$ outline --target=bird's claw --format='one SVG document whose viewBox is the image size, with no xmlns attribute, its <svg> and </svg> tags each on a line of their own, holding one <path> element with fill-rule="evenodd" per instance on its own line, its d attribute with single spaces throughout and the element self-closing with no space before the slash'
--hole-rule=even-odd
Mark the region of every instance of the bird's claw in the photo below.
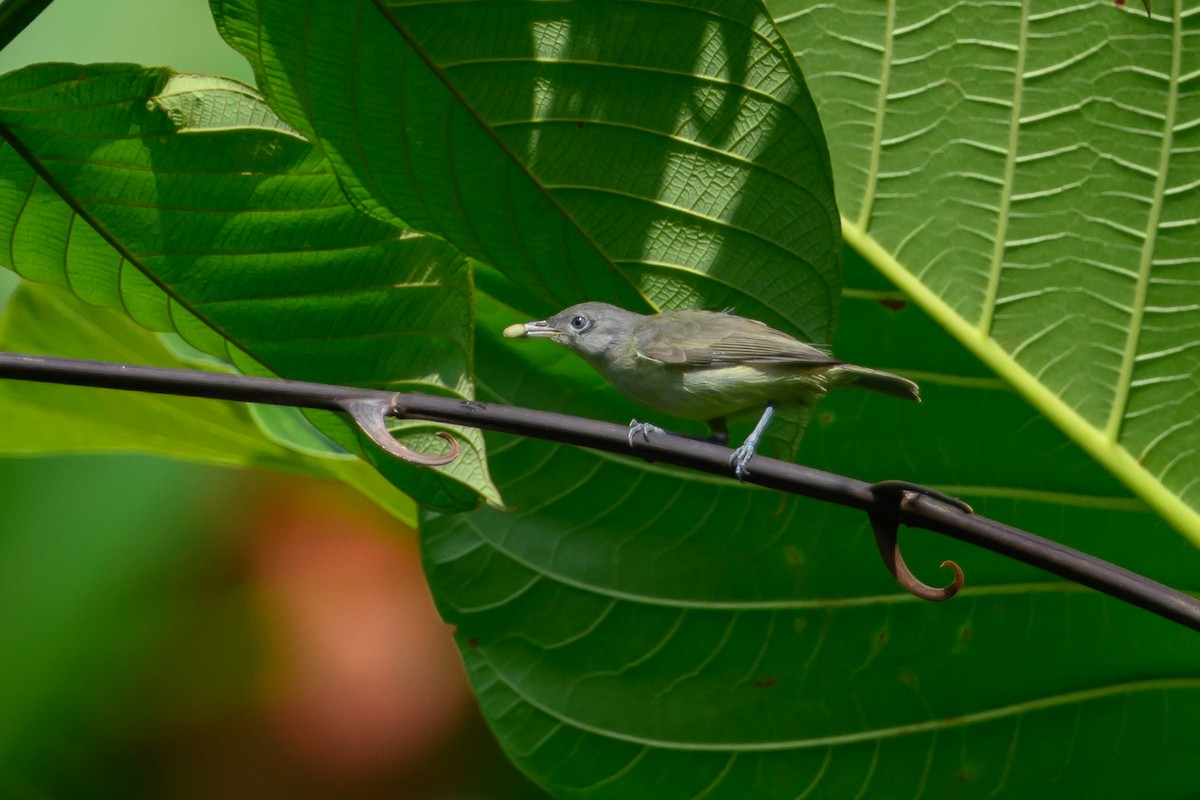
<svg viewBox="0 0 1200 800">
<path fill-rule="evenodd" d="M 639 422 L 635 419 L 630 422 L 628 436 L 629 445 L 633 448 L 635 437 L 640 435 L 644 441 L 648 441 L 650 434 L 665 434 L 663 429 L 650 423 Z"/>
<path fill-rule="evenodd" d="M 745 483 L 746 470 L 748 465 L 755 453 L 755 448 L 742 445 L 735 449 L 731 455 L 729 461 L 739 482 Z"/>
</svg>

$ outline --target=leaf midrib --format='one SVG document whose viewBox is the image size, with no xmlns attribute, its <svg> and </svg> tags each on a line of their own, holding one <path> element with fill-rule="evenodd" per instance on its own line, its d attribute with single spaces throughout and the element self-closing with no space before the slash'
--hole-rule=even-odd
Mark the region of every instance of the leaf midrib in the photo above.
<svg viewBox="0 0 1200 800">
<path fill-rule="evenodd" d="M 1020 132 L 1022 121 L 1021 113 L 1025 75 L 1025 61 L 1028 45 L 1029 12 L 1031 0 L 1022 0 L 1020 16 L 1007 149 L 1001 187 L 1001 195 L 996 233 L 987 285 L 979 325 L 981 336 L 990 337 L 999 293 L 1004 256 L 1008 245 L 1008 223 L 1012 205 Z"/>
<path fill-rule="evenodd" d="M 1021 365 L 993 339 L 982 335 L 977 325 L 968 321 L 898 261 L 893 255 L 853 222 L 843 217 L 842 226 L 844 239 L 910 297 L 937 322 L 983 362 L 1016 389 L 1021 395 L 1132 491 L 1141 497 L 1170 524 L 1196 544 L 1200 546 L 1200 512 L 1188 505 L 1141 465 L 1131 453 L 1085 419 Z"/>
<path fill-rule="evenodd" d="M 881 57 L 881 72 L 876 102 L 874 126 L 866 181 L 857 224 L 864 230 L 868 228 L 871 217 L 878 180 L 882 149 L 883 123 L 887 104 L 892 62 L 892 50 L 894 42 L 895 10 L 896 0 L 889 0 L 887 7 L 883 51 Z"/>
</svg>

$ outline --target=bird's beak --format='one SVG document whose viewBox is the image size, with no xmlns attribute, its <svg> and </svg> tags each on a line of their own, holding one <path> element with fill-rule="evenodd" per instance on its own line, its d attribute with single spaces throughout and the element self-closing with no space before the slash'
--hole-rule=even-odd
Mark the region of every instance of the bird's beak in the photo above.
<svg viewBox="0 0 1200 800">
<path fill-rule="evenodd" d="M 504 329 L 503 336 L 507 338 L 550 338 L 561 334 L 547 320 L 519 323 L 511 325 Z"/>
</svg>

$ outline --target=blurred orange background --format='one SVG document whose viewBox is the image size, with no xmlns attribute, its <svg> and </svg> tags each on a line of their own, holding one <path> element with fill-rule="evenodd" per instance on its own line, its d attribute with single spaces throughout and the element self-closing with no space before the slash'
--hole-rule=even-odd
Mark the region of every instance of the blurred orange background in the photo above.
<svg viewBox="0 0 1200 800">
<path fill-rule="evenodd" d="M 0 461 L 0 741 L 0 796 L 7 798 L 113 797 L 182 798 L 532 798 L 543 796 L 507 763 L 479 717 L 450 631 L 433 608 L 420 568 L 416 535 L 341 484 L 256 471 L 237 472 L 138 456 L 95 456 Z"/>
</svg>

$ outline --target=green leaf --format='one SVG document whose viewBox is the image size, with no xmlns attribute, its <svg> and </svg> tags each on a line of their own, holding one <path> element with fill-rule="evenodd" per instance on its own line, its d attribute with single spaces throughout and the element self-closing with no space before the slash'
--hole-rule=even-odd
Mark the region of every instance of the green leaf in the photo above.
<svg viewBox="0 0 1200 800">
<path fill-rule="evenodd" d="M 826 146 L 811 98 L 782 39 L 760 4 L 630 2 L 606 4 L 358 2 L 343 4 L 210 0 L 221 34 L 253 63 L 260 87 L 283 118 L 321 146 L 359 206 L 378 216 L 444 237 L 459 249 L 502 273 L 527 298 L 512 321 L 542 317 L 572 302 L 603 299 L 629 308 L 728 307 L 815 342 L 827 342 L 834 328 L 839 276 L 840 239 Z M 793 413 L 772 428 L 777 452 L 794 453 L 805 419 Z"/>
<path fill-rule="evenodd" d="M 1025 3 L 939 6 L 771 0 L 772 11 L 805 70 L 831 138 L 845 237 L 968 347 L 1080 445 L 1196 543 L 1200 540 L 1200 393 L 1196 392 L 1200 361 L 1194 333 L 1200 326 L 1200 225 L 1200 95 L 1194 90 L 1200 63 L 1200 14 L 1194 2 L 1157 3 L 1154 19 L 1105 0 L 1047 9 Z"/>
<path fill-rule="evenodd" d="M 0 439 L 0 456 L 40 456 L 59 453 L 143 453 L 219 466 L 264 467 L 345 481 L 407 524 L 415 525 L 415 505 L 361 459 L 320 446 L 308 424 L 293 409 L 259 408 L 241 403 L 0 380 L 0 415 L 5 421 L 5 433 Z M 129 364 L 179 368 L 190 365 L 169 352 L 156 337 L 119 312 L 86 305 L 66 291 L 44 285 L 22 283 L 0 315 L 0 351 L 96 359 Z"/>
<path fill-rule="evenodd" d="M 461 515 L 432 515 L 422 527 L 427 574 L 442 613 L 452 625 L 485 714 L 511 757 L 531 776 L 561 798 L 624 798 L 967 797 L 1189 797 L 1200 779 L 1200 767 L 1186 754 L 1200 708 L 1195 671 L 1200 643 L 1192 633 L 1135 608 L 983 551 L 919 531 L 903 534 L 907 561 L 931 583 L 942 558 L 954 558 L 967 570 L 967 588 L 950 603 L 926 604 L 900 591 L 880 563 L 869 529 L 857 512 L 611 455 L 499 435 L 488 437 L 491 462 L 514 514 L 488 509 Z M 803 462 L 872 480 L 903 476 L 964 496 L 979 512 L 1042 533 L 1186 588 L 1196 588 L 1200 555 L 921 312 L 852 257 L 838 355 L 920 377 L 925 403 L 915 406 L 862 392 L 840 392 L 822 400 L 801 452 Z M 548 408 L 603 406 L 608 392 L 575 358 L 548 346 L 536 352 L 484 334 L 510 317 L 502 307 L 480 305 L 479 381 L 483 398 L 520 404 L 558 397 Z"/>
<path fill-rule="evenodd" d="M 652 3 L 548 8 L 536 3 L 446 5 L 357 3 L 354 11 L 317 4 L 298 14 L 293 3 L 216 1 L 213 7 L 227 39 L 257 63 L 262 85 L 285 118 L 313 133 L 363 205 L 444 236 L 466 252 L 502 271 L 523 289 L 557 305 L 587 299 L 640 302 L 639 293 L 658 306 L 748 304 L 820 341 L 829 336 L 838 274 L 837 223 L 823 138 L 810 99 L 764 12 L 752 3 L 736 10 Z M 787 274 L 788 286 L 753 284 Z M 635 43 L 618 48 L 632 30 L 640 31 Z"/>
<path fill-rule="evenodd" d="M 11 146 L 0 152 L 0 251 L 9 253 L 8 265 L 27 279 L 65 287 L 89 303 L 120 309 L 151 330 L 174 331 L 195 348 L 229 359 L 242 371 L 316 381 L 403 390 L 415 388 L 471 398 L 471 277 L 467 260 L 443 242 L 365 217 L 350 205 L 321 155 L 275 116 L 250 89 L 230 81 L 129 66 L 40 65 L 0 78 L 0 121 Z M 350 424 L 330 414 L 313 413 L 311 418 L 338 443 L 369 458 L 391 480 L 420 501 L 444 508 L 473 506 L 477 492 L 497 501 L 483 462 L 482 439 L 476 430 L 455 430 L 464 445 L 464 458 L 438 472 L 403 464 L 363 444 Z M 434 447 L 427 423 L 399 430 L 410 447 Z"/>
</svg>

